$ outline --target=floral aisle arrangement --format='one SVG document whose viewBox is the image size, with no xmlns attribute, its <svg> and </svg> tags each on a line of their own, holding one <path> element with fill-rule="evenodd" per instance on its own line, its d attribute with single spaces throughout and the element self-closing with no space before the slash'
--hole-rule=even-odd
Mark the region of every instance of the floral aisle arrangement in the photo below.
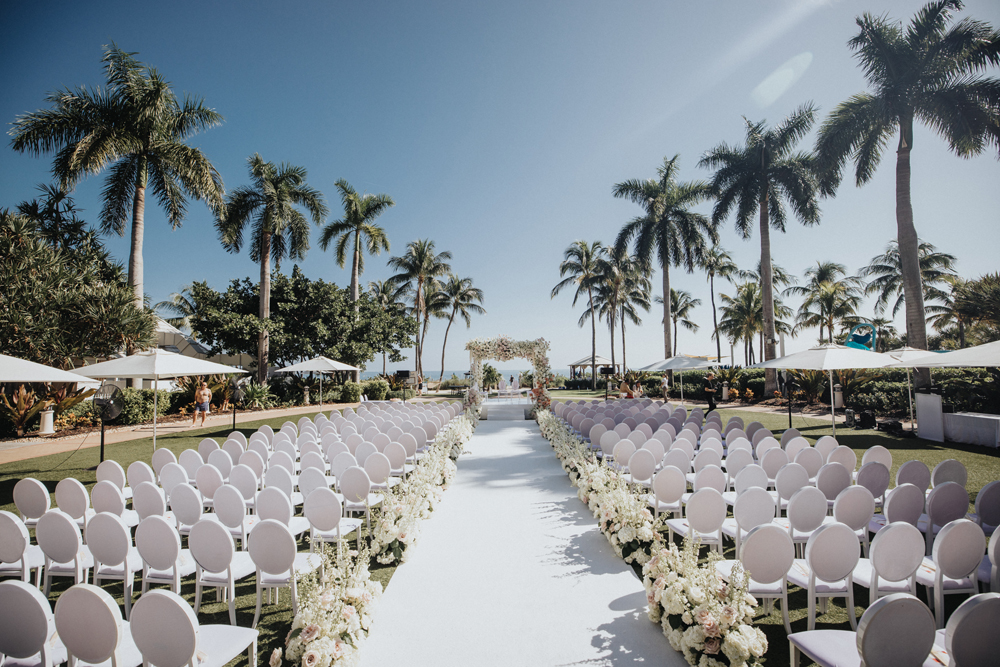
<svg viewBox="0 0 1000 667">
<path fill-rule="evenodd" d="M 370 556 L 367 550 L 338 554 L 336 549 L 324 544 L 322 568 L 298 580 L 299 607 L 286 640 L 284 655 L 280 649 L 275 649 L 269 659 L 269 667 L 281 667 L 283 659 L 302 667 L 344 667 L 357 664 L 359 651 L 368 634 L 375 606 L 382 593 L 382 585 L 370 578 L 368 566 Z"/>
<path fill-rule="evenodd" d="M 685 539 L 681 550 L 674 543 L 660 550 L 643 568 L 643 579 L 649 605 L 648 614 L 650 620 L 661 624 L 665 635 L 673 648 L 681 652 L 689 664 L 705 667 L 760 665 L 767 648 L 767 641 L 763 631 L 751 625 L 758 602 L 747 592 L 750 577 L 736 564 L 728 585 L 717 573 L 715 566 L 722 556 L 710 550 L 707 565 L 699 564 L 699 542 Z"/>
<path fill-rule="evenodd" d="M 683 653 L 689 664 L 705 667 L 757 665 L 767 648 L 766 637 L 752 623 L 757 601 L 747 593 L 748 578 L 737 566 L 728 585 L 716 574 L 715 563 L 722 557 L 711 551 L 706 564 L 698 564 L 698 542 L 685 541 L 683 549 L 664 542 L 661 520 L 654 520 L 648 508 L 645 494 L 633 492 L 616 472 L 600 463 L 584 441 L 550 411 L 539 411 L 536 417 L 543 435 L 552 445 L 563 467 L 578 490 L 578 496 L 593 512 L 601 530 L 618 554 L 628 562 L 642 564 L 650 619 L 662 625 L 664 633 L 673 648 Z"/>
<path fill-rule="evenodd" d="M 514 358 L 525 358 L 532 362 L 534 383 L 531 394 L 533 401 L 533 411 L 550 408 L 551 400 L 548 389 L 554 379 L 548 358 L 549 342 L 542 338 L 535 340 L 516 341 L 506 336 L 487 339 L 473 339 L 467 343 L 466 348 L 470 353 L 472 381 L 464 402 L 467 411 L 475 412 L 477 420 L 480 406 L 485 398 L 482 392 L 483 372 L 483 360 L 509 361 Z"/>
<path fill-rule="evenodd" d="M 374 525 L 371 546 L 371 553 L 379 563 L 386 564 L 406 561 L 409 549 L 417 540 L 421 520 L 429 516 L 452 481 L 457 469 L 452 457 L 456 450 L 460 453 L 464 445 L 472 436 L 474 429 L 471 419 L 465 414 L 450 421 L 434 440 L 430 448 L 406 479 L 384 495 L 383 503 L 374 510 Z"/>
</svg>

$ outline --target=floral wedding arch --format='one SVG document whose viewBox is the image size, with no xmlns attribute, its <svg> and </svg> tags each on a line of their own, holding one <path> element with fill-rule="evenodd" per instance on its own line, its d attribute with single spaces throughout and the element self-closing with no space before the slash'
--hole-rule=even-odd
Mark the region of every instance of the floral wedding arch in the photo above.
<svg viewBox="0 0 1000 667">
<path fill-rule="evenodd" d="M 465 400 L 465 405 L 477 410 L 485 398 L 481 390 L 483 379 L 483 360 L 509 361 L 514 358 L 524 358 L 531 361 L 533 368 L 533 387 L 531 391 L 534 411 L 538 409 L 548 409 L 551 403 L 551 399 L 547 389 L 554 378 L 549 363 L 547 353 L 550 348 L 549 342 L 542 338 L 535 340 L 517 341 L 505 336 L 488 339 L 474 339 L 468 342 L 465 349 L 469 350 L 472 381 Z"/>
</svg>

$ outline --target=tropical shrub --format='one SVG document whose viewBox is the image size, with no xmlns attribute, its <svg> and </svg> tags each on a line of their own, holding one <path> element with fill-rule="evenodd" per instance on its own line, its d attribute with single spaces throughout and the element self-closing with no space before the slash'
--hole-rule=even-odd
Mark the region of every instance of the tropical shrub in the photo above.
<svg viewBox="0 0 1000 667">
<path fill-rule="evenodd" d="M 244 393 L 244 398 L 243 405 L 246 409 L 253 410 L 263 410 L 272 407 L 275 403 L 275 398 L 268 385 L 260 385 L 254 381 L 250 381 L 243 387 Z"/>
<path fill-rule="evenodd" d="M 385 380 L 379 379 L 373 379 L 367 381 L 362 384 L 362 393 L 368 397 L 368 400 L 377 401 L 385 400 L 389 390 L 389 385 Z"/>
<path fill-rule="evenodd" d="M 352 381 L 348 381 L 342 385 L 341 390 L 340 403 L 355 403 L 360 402 L 361 394 L 361 385 Z"/>
<path fill-rule="evenodd" d="M 393 399 L 408 400 L 416 396 L 416 391 L 411 389 L 405 389 L 401 390 L 395 390 L 388 392 L 387 397 L 389 400 Z"/>
<path fill-rule="evenodd" d="M 144 424 L 153 420 L 154 394 L 153 389 L 142 389 L 126 388 L 122 390 L 123 408 L 115 423 L 123 425 L 129 425 Z M 166 415 L 171 404 L 171 392 L 164 390 L 159 390 L 156 404 L 158 416 Z"/>
</svg>

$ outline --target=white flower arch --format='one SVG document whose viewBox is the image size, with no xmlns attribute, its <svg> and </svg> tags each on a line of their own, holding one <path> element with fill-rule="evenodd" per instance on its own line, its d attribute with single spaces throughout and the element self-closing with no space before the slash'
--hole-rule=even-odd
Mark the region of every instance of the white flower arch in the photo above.
<svg viewBox="0 0 1000 667">
<path fill-rule="evenodd" d="M 504 335 L 496 338 L 486 339 L 474 339 L 468 342 L 465 348 L 470 352 L 470 366 L 472 381 L 465 402 L 466 406 L 477 409 L 484 399 L 480 389 L 482 385 L 484 360 L 508 361 L 514 358 L 524 358 L 531 361 L 533 368 L 533 386 L 532 390 L 533 410 L 549 407 L 551 400 L 547 388 L 554 379 L 547 354 L 550 347 L 549 342 L 542 338 L 534 340 L 516 341 Z"/>
</svg>

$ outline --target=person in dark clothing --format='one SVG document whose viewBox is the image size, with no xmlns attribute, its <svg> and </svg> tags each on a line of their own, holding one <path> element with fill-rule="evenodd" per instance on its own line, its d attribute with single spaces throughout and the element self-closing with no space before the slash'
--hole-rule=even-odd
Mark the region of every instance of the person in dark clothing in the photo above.
<svg viewBox="0 0 1000 667">
<path fill-rule="evenodd" d="M 716 389 L 714 383 L 714 373 L 709 372 L 705 378 L 704 385 L 704 389 L 707 399 L 710 411 L 716 409 Z"/>
</svg>

